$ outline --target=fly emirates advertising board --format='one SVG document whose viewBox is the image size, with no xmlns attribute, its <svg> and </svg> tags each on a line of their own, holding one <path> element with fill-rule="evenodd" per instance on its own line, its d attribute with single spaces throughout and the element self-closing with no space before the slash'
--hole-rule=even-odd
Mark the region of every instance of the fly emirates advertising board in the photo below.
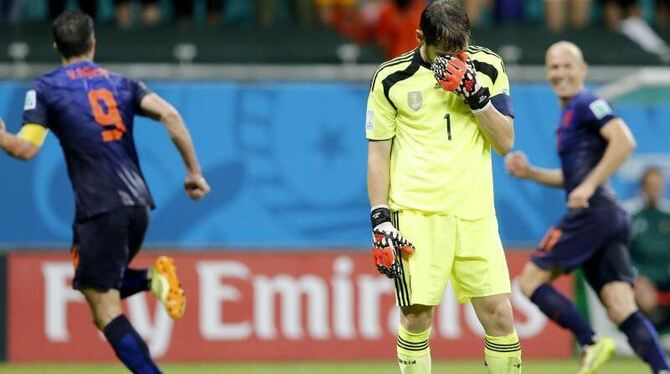
<svg viewBox="0 0 670 374">
<path fill-rule="evenodd" d="M 394 282 L 376 272 L 369 253 L 362 251 L 296 252 L 227 252 L 210 252 L 168 253 L 175 257 L 180 277 L 187 294 L 187 310 L 182 319 L 173 322 L 149 292 L 128 298 L 124 304 L 126 315 L 145 340 L 155 358 L 167 361 L 192 360 L 341 360 L 394 359 L 399 316 L 394 297 Z M 90 312 L 82 296 L 70 287 L 74 269 L 67 253 L 10 253 L 8 260 L 8 360 L 15 362 L 42 361 L 114 361 L 114 353 L 94 326 Z M 572 337 L 548 320 L 520 291 L 515 280 L 528 257 L 528 252 L 508 251 L 508 261 L 513 281 L 512 302 L 524 357 L 562 358 L 572 356 Z M 452 289 L 448 286 L 441 305 L 436 308 L 431 340 L 431 352 L 435 360 L 455 358 L 481 358 L 483 353 L 483 332 L 470 305 L 457 303 Z M 157 256 L 157 252 L 145 252 L 133 261 L 132 267 L 148 267 Z M 571 278 L 563 277 L 555 285 L 568 296 L 572 295 Z"/>
</svg>

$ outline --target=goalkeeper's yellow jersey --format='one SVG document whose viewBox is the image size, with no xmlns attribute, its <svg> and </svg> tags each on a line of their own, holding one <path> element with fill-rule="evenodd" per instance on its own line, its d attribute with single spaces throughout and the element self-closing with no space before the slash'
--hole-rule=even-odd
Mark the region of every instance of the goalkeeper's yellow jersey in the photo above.
<svg viewBox="0 0 670 374">
<path fill-rule="evenodd" d="M 423 60 L 418 49 L 382 64 L 372 78 L 367 105 L 366 122 L 366 138 L 371 141 L 392 139 L 389 204 L 392 210 L 409 210 L 452 215 L 465 219 L 480 219 L 495 214 L 493 192 L 491 146 L 478 127 L 476 119 L 462 97 L 442 89 L 436 82 L 429 64 Z M 485 48 L 470 45 L 467 51 L 477 70 L 477 79 L 480 84 L 489 88 L 492 97 L 499 95 L 509 95 L 509 81 L 501 58 Z"/>
</svg>

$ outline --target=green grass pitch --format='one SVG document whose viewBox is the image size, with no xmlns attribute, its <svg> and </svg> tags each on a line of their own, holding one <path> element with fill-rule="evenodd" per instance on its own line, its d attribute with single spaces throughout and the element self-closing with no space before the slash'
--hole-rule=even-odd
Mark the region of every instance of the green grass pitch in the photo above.
<svg viewBox="0 0 670 374">
<path fill-rule="evenodd" d="M 284 362 L 262 363 L 210 363 L 195 362 L 191 363 L 167 363 L 160 365 L 166 374 L 290 374 L 394 374 L 399 372 L 396 365 L 392 362 L 311 362 L 289 363 Z M 0 369 L 0 374 L 109 374 L 128 373 L 121 365 L 105 364 L 42 364 L 38 365 L 16 364 L 1 364 Z M 577 373 L 578 367 L 575 360 L 554 361 L 550 360 L 525 360 L 523 370 L 523 374 L 556 374 Z M 486 370 L 480 362 L 470 361 L 433 361 L 433 374 L 487 374 Z M 610 374 L 645 374 L 651 372 L 641 361 L 633 359 L 616 359 L 609 362 L 601 368 L 600 372 Z"/>
</svg>

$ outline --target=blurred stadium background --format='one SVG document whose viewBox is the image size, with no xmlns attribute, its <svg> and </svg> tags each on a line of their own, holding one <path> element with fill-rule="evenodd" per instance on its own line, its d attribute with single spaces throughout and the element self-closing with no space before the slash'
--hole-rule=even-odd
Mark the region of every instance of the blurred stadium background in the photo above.
<svg viewBox="0 0 670 374">
<path fill-rule="evenodd" d="M 113 0 L 89 0 L 81 4 L 95 10 L 98 47 L 96 60 L 111 69 L 143 80 L 180 110 L 190 128 L 213 193 L 204 201 L 193 205 L 182 193 L 180 160 L 160 125 L 141 118 L 136 123 L 136 136 L 143 169 L 158 205 L 139 264 L 147 263 L 161 251 L 176 256 L 190 300 L 186 317 L 174 324 L 151 299 L 139 295 L 127 301 L 127 313 L 168 373 L 192 372 L 261 373 L 386 373 L 395 372 L 395 328 L 398 318 L 393 305 L 392 284 L 374 272 L 368 257 L 369 227 L 365 177 L 366 147 L 363 124 L 369 79 L 379 63 L 390 53 L 389 36 L 414 32 L 403 11 L 388 11 L 404 1 L 378 0 L 297 0 L 159 1 L 142 9 L 138 2 L 115 7 Z M 471 13 L 474 43 L 490 48 L 506 59 L 516 116 L 516 147 L 541 166 L 558 166 L 554 150 L 554 130 L 560 108 L 544 80 L 543 59 L 547 46 L 563 38 L 580 44 L 591 67 L 589 84 L 608 98 L 633 131 L 640 146 L 612 182 L 622 199 L 634 197 L 642 168 L 653 163 L 669 172 L 670 73 L 667 69 L 668 9 L 656 8 L 653 0 L 639 0 L 636 8 L 618 19 L 596 1 L 583 0 L 587 11 L 582 20 L 563 19 L 553 8 L 563 0 L 465 0 Z M 28 164 L 0 156 L 0 356 L 2 373 L 58 373 L 123 372 L 101 336 L 93 330 L 84 300 L 68 286 L 73 272 L 68 258 L 74 202 L 56 138 L 50 136 L 37 159 Z M 49 18 L 59 5 L 46 0 L 0 0 L 0 115 L 13 133 L 19 129 L 25 92 L 31 79 L 59 65 L 52 47 Z M 494 159 L 496 209 L 513 276 L 517 276 L 529 251 L 564 210 L 562 193 L 506 177 L 500 157 Z M 431 344 L 437 372 L 483 372 L 481 330 L 470 307 L 457 305 L 449 289 L 439 310 Z M 528 373 L 561 373 L 577 371 L 573 342 L 569 335 L 552 325 L 515 289 L 513 300 Z M 561 280 L 560 288 L 576 299 L 600 332 L 615 333 L 587 290 L 573 277 Z M 646 370 L 638 361 L 623 358 L 605 367 L 608 373 L 642 373 Z M 620 337 L 620 356 L 631 355 Z M 66 9 L 78 6 L 77 1 L 64 1 Z"/>
</svg>

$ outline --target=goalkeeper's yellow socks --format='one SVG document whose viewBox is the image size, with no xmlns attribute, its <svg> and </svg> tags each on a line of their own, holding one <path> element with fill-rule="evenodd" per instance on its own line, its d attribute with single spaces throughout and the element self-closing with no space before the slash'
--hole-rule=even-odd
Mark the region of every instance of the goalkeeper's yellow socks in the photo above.
<svg viewBox="0 0 670 374">
<path fill-rule="evenodd" d="M 431 329 L 418 333 L 413 333 L 406 330 L 403 326 L 399 326 L 397 345 L 397 355 L 401 374 L 431 374 L 431 361 L 429 343 L 430 333 Z"/>
<path fill-rule="evenodd" d="M 520 343 L 516 331 L 506 336 L 495 336 L 485 335 L 485 361 L 487 368 L 489 374 L 517 374 L 521 373 L 521 352 Z"/>
</svg>

